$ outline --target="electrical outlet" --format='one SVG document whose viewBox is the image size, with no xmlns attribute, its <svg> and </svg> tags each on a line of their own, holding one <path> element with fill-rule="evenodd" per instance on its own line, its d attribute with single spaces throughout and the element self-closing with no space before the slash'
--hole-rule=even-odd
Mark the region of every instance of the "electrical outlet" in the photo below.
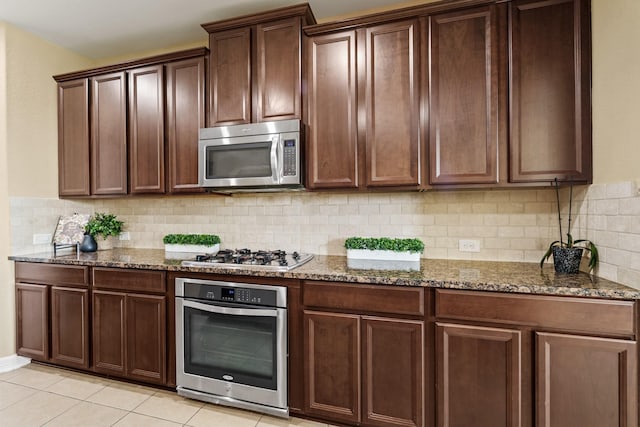
<svg viewBox="0 0 640 427">
<path fill-rule="evenodd" d="M 127 241 L 130 240 L 130 233 L 128 232 L 123 232 L 119 234 L 119 240 L 123 241 Z"/>
<path fill-rule="evenodd" d="M 459 241 L 459 251 L 462 252 L 480 252 L 480 240 L 462 239 L 460 240 Z"/>
<path fill-rule="evenodd" d="M 33 244 L 36 245 L 50 244 L 52 241 L 52 234 L 33 234 Z"/>
</svg>

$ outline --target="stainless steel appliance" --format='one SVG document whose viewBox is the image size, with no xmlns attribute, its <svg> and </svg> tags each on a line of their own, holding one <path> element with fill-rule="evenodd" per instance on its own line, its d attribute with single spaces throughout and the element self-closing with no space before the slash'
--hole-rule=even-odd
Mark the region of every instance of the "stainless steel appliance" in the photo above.
<svg viewBox="0 0 640 427">
<path fill-rule="evenodd" d="M 299 120 L 277 121 L 199 129 L 199 185 L 213 191 L 228 192 L 247 190 L 256 191 L 271 191 L 279 189 L 303 189 L 301 124 Z"/>
<path fill-rule="evenodd" d="M 218 404 L 243 408 L 282 417 L 288 417 L 287 374 L 287 325 L 286 288 L 277 286 L 180 278 L 176 280 L 176 369 L 177 391 L 179 395 Z"/>
<path fill-rule="evenodd" d="M 275 271 L 288 271 L 300 266 L 314 258 L 312 254 L 299 254 L 298 252 L 288 253 L 282 250 L 264 251 L 265 250 L 253 251 L 249 249 L 225 249 L 219 251 L 215 254 L 204 254 L 196 255 L 194 259 L 181 261 L 183 266 L 200 267 L 210 267 L 219 266 L 227 268 L 264 270 Z"/>
</svg>

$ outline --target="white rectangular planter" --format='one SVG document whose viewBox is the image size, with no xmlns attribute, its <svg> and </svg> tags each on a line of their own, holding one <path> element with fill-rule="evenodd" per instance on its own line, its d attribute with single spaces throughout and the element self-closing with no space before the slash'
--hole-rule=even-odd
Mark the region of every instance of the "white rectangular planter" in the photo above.
<svg viewBox="0 0 640 427">
<path fill-rule="evenodd" d="M 356 269 L 377 270 L 417 271 L 420 271 L 420 263 L 421 253 L 399 252 L 384 250 L 369 250 L 347 249 L 347 264 L 348 268 Z"/>
<path fill-rule="evenodd" d="M 399 252 L 387 250 L 347 249 L 347 258 L 352 259 L 375 260 L 400 261 L 420 261 L 421 253 L 415 252 Z"/>
<path fill-rule="evenodd" d="M 192 253 L 193 254 L 210 254 L 215 255 L 219 250 L 220 245 L 216 244 L 212 246 L 198 245 L 169 244 L 165 244 L 165 252 L 167 257 L 172 258 L 177 258 L 184 259 L 193 257 Z"/>
</svg>

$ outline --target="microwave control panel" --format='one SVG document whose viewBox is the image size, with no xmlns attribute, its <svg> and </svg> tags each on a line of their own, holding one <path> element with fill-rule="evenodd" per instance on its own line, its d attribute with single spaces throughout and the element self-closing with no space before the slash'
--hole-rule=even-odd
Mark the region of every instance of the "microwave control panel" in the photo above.
<svg viewBox="0 0 640 427">
<path fill-rule="evenodd" d="M 297 174 L 296 143 L 296 139 L 285 139 L 283 146 L 284 146 L 283 153 L 283 176 L 296 176 Z"/>
</svg>

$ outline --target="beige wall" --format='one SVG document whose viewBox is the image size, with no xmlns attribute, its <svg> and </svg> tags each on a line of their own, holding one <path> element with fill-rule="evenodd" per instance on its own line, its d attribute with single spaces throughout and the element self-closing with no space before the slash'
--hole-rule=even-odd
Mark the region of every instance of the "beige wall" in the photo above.
<svg viewBox="0 0 640 427">
<path fill-rule="evenodd" d="M 15 195 L 37 197 L 56 197 L 58 193 L 57 184 L 57 87 L 52 75 L 87 67 L 94 63 L 90 60 L 51 44 L 36 36 L 7 24 L 7 78 L 8 84 L 6 97 L 8 105 L 7 124 L 9 167 L 9 195 Z"/>
<path fill-rule="evenodd" d="M 14 353 L 14 326 L 13 281 L 13 264 L 6 259 L 10 253 L 11 242 L 9 215 L 7 141 L 6 120 L 7 116 L 6 91 L 6 26 L 0 21 L 0 358 Z"/>
<path fill-rule="evenodd" d="M 47 42 L 38 37 L 5 23 L 0 24 L 0 228 L 0 357 L 15 353 L 14 334 L 14 297 L 13 264 L 7 260 L 11 246 L 9 207 L 9 196 L 18 195 L 30 197 L 57 197 L 57 102 L 56 85 L 51 75 L 91 66 L 91 61 Z"/>
<path fill-rule="evenodd" d="M 594 183 L 609 183 L 628 180 L 636 180 L 640 177 L 640 51 L 637 47 L 640 37 L 640 0 L 592 0 L 593 100 L 593 135 Z"/>
</svg>

